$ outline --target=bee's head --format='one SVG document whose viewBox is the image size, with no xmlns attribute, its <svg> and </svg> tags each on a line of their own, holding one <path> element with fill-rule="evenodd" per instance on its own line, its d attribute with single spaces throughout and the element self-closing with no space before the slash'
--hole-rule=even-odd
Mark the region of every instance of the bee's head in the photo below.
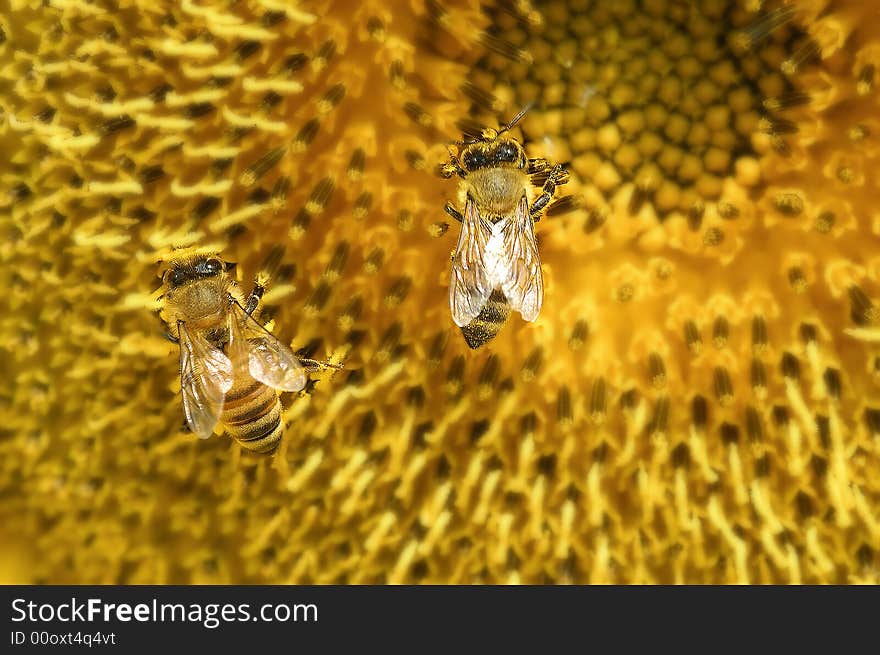
<svg viewBox="0 0 880 655">
<path fill-rule="evenodd" d="M 454 156 L 458 154 L 462 165 L 467 172 L 472 172 L 485 168 L 506 168 L 525 169 L 528 163 L 523 146 L 517 140 L 505 136 L 524 116 L 531 106 L 531 103 L 523 108 L 510 122 L 498 128 L 484 128 L 475 139 L 456 142 L 450 149 L 450 153 Z M 460 151 L 456 149 L 462 147 Z"/>
<path fill-rule="evenodd" d="M 512 138 L 502 138 L 497 136 L 491 139 L 482 140 L 466 145 L 461 153 L 460 159 L 466 171 L 471 172 L 485 168 L 513 168 L 524 169 L 527 165 L 527 159 L 522 145 Z"/>
<path fill-rule="evenodd" d="M 235 288 L 235 281 L 229 274 L 235 267 L 234 263 L 226 262 L 216 253 L 203 252 L 175 253 L 160 264 L 159 274 L 162 280 L 162 290 L 161 301 L 164 308 L 166 320 L 173 324 L 178 320 L 187 320 L 216 314 L 222 311 L 226 304 L 230 289 Z"/>
<path fill-rule="evenodd" d="M 235 263 L 223 261 L 218 255 L 211 255 L 174 261 L 170 262 L 161 275 L 164 284 L 168 290 L 175 290 L 193 281 L 225 277 L 226 273 L 234 269 Z"/>
</svg>

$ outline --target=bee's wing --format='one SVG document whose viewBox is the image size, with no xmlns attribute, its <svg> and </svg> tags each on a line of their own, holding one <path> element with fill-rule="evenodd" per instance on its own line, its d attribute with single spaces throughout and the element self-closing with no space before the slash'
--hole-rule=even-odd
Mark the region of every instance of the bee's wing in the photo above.
<svg viewBox="0 0 880 655">
<path fill-rule="evenodd" d="M 520 312 L 524 320 L 530 322 L 537 318 L 543 302 L 543 280 L 532 218 L 529 214 L 527 199 L 523 196 L 512 219 L 510 226 L 504 231 L 503 250 L 507 258 L 507 267 L 502 280 L 502 290 L 511 308 Z"/>
<path fill-rule="evenodd" d="M 299 359 L 292 350 L 264 328 L 237 303 L 233 303 L 233 308 L 230 314 L 230 342 L 229 347 L 235 361 L 247 361 L 249 373 L 255 379 L 273 388 L 285 391 L 300 391 L 305 387 L 307 380 L 307 373 Z"/>
<path fill-rule="evenodd" d="M 467 200 L 459 239 L 453 260 L 450 284 L 450 306 L 454 322 L 460 327 L 468 325 L 481 311 L 492 291 L 486 270 L 485 257 L 486 248 L 491 234 L 491 229 L 480 216 L 476 205 L 472 199 Z"/>
<path fill-rule="evenodd" d="M 179 325 L 181 391 L 185 416 L 190 429 L 202 439 L 210 437 L 221 413 L 226 392 L 233 386 L 233 369 L 230 359 L 221 351 L 213 346 L 203 337 L 197 333 L 191 332 L 182 321 Z"/>
</svg>

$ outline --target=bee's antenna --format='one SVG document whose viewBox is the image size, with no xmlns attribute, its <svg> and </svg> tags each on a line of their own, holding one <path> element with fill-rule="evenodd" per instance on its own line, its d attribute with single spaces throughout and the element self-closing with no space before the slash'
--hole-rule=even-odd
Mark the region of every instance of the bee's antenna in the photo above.
<svg viewBox="0 0 880 655">
<path fill-rule="evenodd" d="M 535 105 L 534 101 L 531 101 L 524 106 L 510 122 L 500 127 L 497 133 L 499 135 L 510 130 L 518 124 L 529 110 Z"/>
<path fill-rule="evenodd" d="M 484 141 L 490 141 L 496 138 L 500 135 L 510 130 L 518 124 L 529 110 L 535 105 L 534 101 L 531 101 L 520 110 L 512 120 L 496 129 L 492 128 L 486 128 L 481 131 L 480 135 L 473 138 L 469 138 L 453 142 L 454 145 L 461 146 L 465 146 Z"/>
</svg>

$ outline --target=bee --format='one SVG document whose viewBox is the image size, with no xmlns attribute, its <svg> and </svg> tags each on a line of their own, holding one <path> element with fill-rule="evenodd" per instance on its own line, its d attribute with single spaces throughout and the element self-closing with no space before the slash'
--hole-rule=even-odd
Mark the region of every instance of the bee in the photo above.
<svg viewBox="0 0 880 655">
<path fill-rule="evenodd" d="M 279 391 L 298 392 L 307 387 L 308 371 L 331 365 L 300 358 L 254 318 L 270 276 L 265 273 L 258 276 L 249 295 L 245 298 L 232 274 L 236 264 L 225 261 L 216 253 L 189 249 L 175 252 L 160 271 L 162 286 L 159 315 L 167 327 L 166 338 L 179 345 L 181 392 L 184 415 L 189 429 L 200 438 L 210 438 L 219 421 L 236 442 L 247 450 L 268 454 L 276 449 L 283 436 Z M 276 248 L 269 260 L 280 264 L 282 251 Z"/>
<path fill-rule="evenodd" d="M 495 337 L 512 310 L 518 311 L 526 322 L 536 321 L 543 302 L 543 282 L 534 226 L 553 198 L 557 187 L 568 182 L 568 174 L 562 165 L 550 165 L 545 159 L 529 159 L 522 144 L 515 139 L 504 135 L 520 121 L 529 107 L 525 107 L 513 120 L 497 129 L 487 127 L 474 139 L 457 142 L 449 146 L 450 160 L 441 166 L 440 175 L 447 179 L 457 174 L 460 178 L 458 207 L 463 207 L 463 212 L 447 202 L 444 210 L 461 224 L 460 236 L 452 257 L 449 297 L 452 317 L 470 347 L 476 349 Z M 540 195 L 534 200 L 534 185 L 543 183 Z"/>
</svg>

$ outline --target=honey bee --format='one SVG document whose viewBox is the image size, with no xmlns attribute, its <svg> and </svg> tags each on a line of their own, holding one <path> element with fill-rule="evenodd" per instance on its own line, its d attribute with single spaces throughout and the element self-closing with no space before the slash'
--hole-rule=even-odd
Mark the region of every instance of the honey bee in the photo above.
<svg viewBox="0 0 880 655">
<path fill-rule="evenodd" d="M 281 441 L 283 431 L 279 391 L 298 392 L 306 387 L 309 371 L 326 366 L 339 367 L 299 357 L 254 318 L 269 278 L 267 272 L 258 276 L 249 295 L 245 299 L 232 273 L 236 264 L 224 261 L 217 253 L 194 250 L 175 251 L 169 260 L 163 262 L 160 317 L 167 326 L 166 336 L 179 346 L 182 403 L 186 422 L 191 431 L 201 438 L 209 438 L 220 421 L 233 439 L 245 449 L 260 453 L 272 453 Z M 280 263 L 282 251 L 277 248 L 268 260 Z"/>
<path fill-rule="evenodd" d="M 554 196 L 557 187 L 568 182 L 568 172 L 560 165 L 551 166 L 545 159 L 528 159 L 524 147 L 515 138 L 503 136 L 520 121 L 529 107 L 525 107 L 513 120 L 497 129 L 486 127 L 476 139 L 457 142 L 449 147 L 450 160 L 439 169 L 443 177 L 460 176 L 459 207 L 463 207 L 463 213 L 447 202 L 444 210 L 461 224 L 460 238 L 453 254 L 449 296 L 453 321 L 461 330 L 468 345 L 475 350 L 495 337 L 512 310 L 518 311 L 526 322 L 532 322 L 538 317 L 543 301 L 543 282 L 534 226 Z M 533 202 L 534 187 L 544 180 L 540 195 Z"/>
</svg>

